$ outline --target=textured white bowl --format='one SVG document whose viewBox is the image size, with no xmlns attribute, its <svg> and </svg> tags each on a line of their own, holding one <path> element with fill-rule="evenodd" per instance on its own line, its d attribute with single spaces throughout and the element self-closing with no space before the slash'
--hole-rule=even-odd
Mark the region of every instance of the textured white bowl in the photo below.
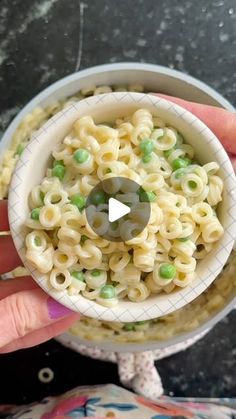
<svg viewBox="0 0 236 419">
<path fill-rule="evenodd" d="M 92 97 L 76 103 L 53 117 L 33 136 L 19 160 L 13 176 L 9 194 L 9 218 L 12 236 L 17 250 L 23 262 L 39 285 L 52 297 L 73 310 L 78 311 L 85 315 L 104 320 L 113 321 L 128 322 L 152 319 L 168 314 L 182 307 L 200 295 L 212 282 L 222 269 L 232 249 L 236 235 L 236 181 L 232 166 L 225 151 L 213 133 L 199 120 L 192 114 L 180 107 L 156 96 L 137 93 L 130 93 L 111 93 Z M 153 115 L 157 115 L 169 125 L 173 126 L 182 133 L 188 143 L 194 147 L 197 159 L 203 164 L 213 160 L 219 163 L 221 177 L 224 182 L 224 188 L 223 201 L 219 209 L 219 216 L 225 231 L 223 236 L 210 254 L 197 264 L 195 280 L 187 287 L 169 294 L 153 295 L 143 302 L 135 303 L 128 301 L 121 301 L 115 308 L 106 308 L 93 301 L 86 299 L 82 295 L 74 296 L 69 296 L 67 291 L 58 291 L 51 287 L 47 275 L 40 274 L 26 259 L 24 242 L 26 230 L 24 226 L 28 213 L 28 197 L 33 187 L 40 183 L 45 173 L 52 150 L 59 143 L 70 130 L 73 123 L 76 119 L 85 115 L 91 115 L 97 123 L 114 120 L 119 117 L 131 114 L 136 110 L 143 107 L 150 110 Z"/>
</svg>

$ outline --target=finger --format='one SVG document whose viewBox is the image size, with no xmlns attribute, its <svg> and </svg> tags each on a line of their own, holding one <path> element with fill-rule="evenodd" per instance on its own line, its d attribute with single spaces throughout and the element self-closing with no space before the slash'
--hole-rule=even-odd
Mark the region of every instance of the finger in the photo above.
<svg viewBox="0 0 236 419">
<path fill-rule="evenodd" d="M 8 215 L 7 200 L 0 200 L 0 231 L 9 231 L 10 227 L 9 228 Z"/>
<path fill-rule="evenodd" d="M 236 113 L 228 111 L 224 109 L 212 106 L 199 104 L 198 103 L 190 102 L 175 97 L 159 94 L 158 95 L 174 103 L 178 104 L 188 110 L 195 115 L 205 123 L 212 131 L 222 143 L 226 150 L 231 153 L 236 154 Z"/>
<path fill-rule="evenodd" d="M 34 331 L 49 325 L 58 320 L 71 314 L 71 310 L 63 306 L 48 296 L 39 288 L 37 289 L 23 291 L 13 294 L 0 301 L 0 348 L 5 346 L 14 341 L 21 338 Z"/>
<path fill-rule="evenodd" d="M 22 265 L 22 262 L 16 250 L 12 239 L 11 236 L 0 236 L 0 274 L 4 273 L 9 272 L 15 268 L 20 265 Z"/>
<path fill-rule="evenodd" d="M 33 289 L 38 288 L 38 287 L 37 283 L 29 276 L 24 276 L 26 277 L 20 277 L 12 279 L 2 280 L 0 283 L 0 300 L 9 296 L 14 293 L 19 293 L 17 292 L 24 291 Z"/>
<path fill-rule="evenodd" d="M 1 348 L 0 349 L 0 354 L 6 353 L 14 351 L 31 347 L 42 343 L 54 337 L 59 335 L 67 330 L 71 326 L 79 319 L 79 313 L 74 313 L 63 319 L 54 323 L 43 328 L 30 333 L 23 337 L 16 340 Z"/>
</svg>

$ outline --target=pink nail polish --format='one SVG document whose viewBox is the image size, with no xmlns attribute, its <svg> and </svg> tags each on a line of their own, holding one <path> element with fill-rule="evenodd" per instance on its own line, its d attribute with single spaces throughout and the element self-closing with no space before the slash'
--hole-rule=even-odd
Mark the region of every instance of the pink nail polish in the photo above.
<svg viewBox="0 0 236 419">
<path fill-rule="evenodd" d="M 47 301 L 49 317 L 54 320 L 57 319 L 64 317 L 65 317 L 70 314 L 72 314 L 72 311 L 68 308 L 64 306 L 52 298 L 50 296 Z"/>
</svg>

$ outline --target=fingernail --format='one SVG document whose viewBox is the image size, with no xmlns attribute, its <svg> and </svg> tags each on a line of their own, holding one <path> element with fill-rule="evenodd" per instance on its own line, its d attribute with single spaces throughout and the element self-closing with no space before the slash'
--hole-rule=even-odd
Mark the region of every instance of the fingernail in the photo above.
<svg viewBox="0 0 236 419">
<path fill-rule="evenodd" d="M 73 313 L 70 309 L 64 306 L 52 298 L 50 296 L 47 301 L 49 317 L 53 320 L 61 318 Z"/>
</svg>

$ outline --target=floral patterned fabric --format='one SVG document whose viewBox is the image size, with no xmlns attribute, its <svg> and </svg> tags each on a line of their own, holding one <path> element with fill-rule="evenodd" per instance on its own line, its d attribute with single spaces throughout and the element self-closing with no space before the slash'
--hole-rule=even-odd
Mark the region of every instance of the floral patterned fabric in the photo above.
<svg viewBox="0 0 236 419">
<path fill-rule="evenodd" d="M 236 418 L 236 399 L 202 399 L 198 401 L 197 399 L 178 399 L 166 397 L 161 397 L 155 402 L 114 385 L 108 385 L 104 386 L 79 387 L 59 397 L 52 397 L 45 399 L 41 402 L 33 405 L 11 408 L 8 406 L 2 406 L 0 410 L 0 418 L 9 419 L 71 419 L 76 418 L 105 419 L 109 418 L 118 419 L 172 419 L 188 419 L 192 418 L 203 419 L 221 419 Z"/>
</svg>

